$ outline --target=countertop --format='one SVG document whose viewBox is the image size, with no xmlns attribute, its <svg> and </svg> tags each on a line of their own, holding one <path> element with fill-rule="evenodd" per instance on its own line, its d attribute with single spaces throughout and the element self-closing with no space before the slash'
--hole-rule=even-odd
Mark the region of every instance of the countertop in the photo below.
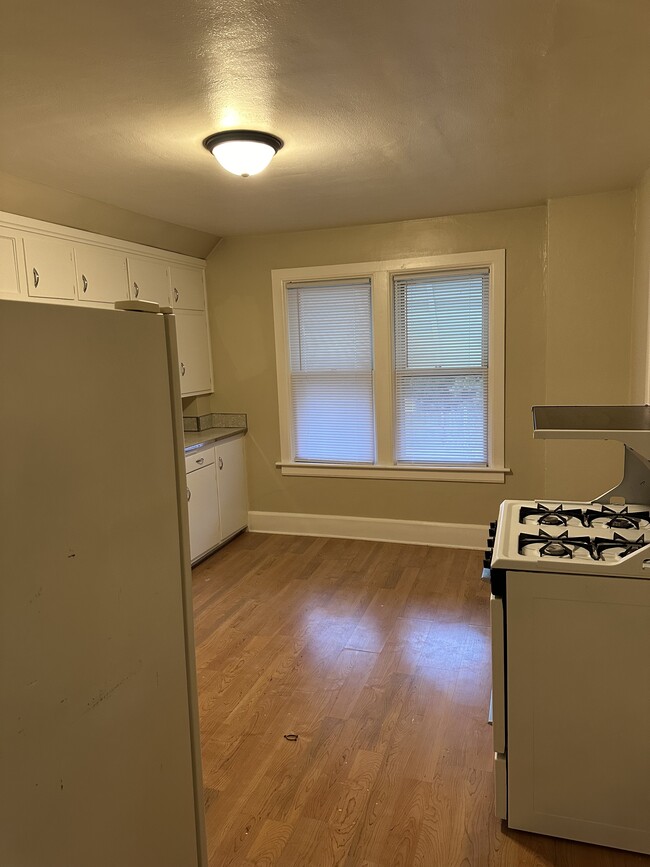
<svg viewBox="0 0 650 867">
<path fill-rule="evenodd" d="M 234 436 L 245 434 L 248 429 L 245 427 L 220 427 L 216 428 L 208 428 L 202 431 L 185 431 L 184 436 L 186 453 L 191 450 L 203 446 Z"/>
</svg>

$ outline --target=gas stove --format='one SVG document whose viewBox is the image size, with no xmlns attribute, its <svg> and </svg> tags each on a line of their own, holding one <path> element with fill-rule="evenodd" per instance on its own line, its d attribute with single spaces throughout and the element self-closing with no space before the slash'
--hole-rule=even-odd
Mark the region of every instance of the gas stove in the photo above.
<svg viewBox="0 0 650 867">
<path fill-rule="evenodd" d="M 494 761 L 495 813 L 513 828 L 650 854 L 650 811 L 635 807 L 647 799 L 647 781 L 650 776 L 650 744 L 646 723 L 650 701 L 647 661 L 650 653 L 650 580 L 650 541 L 650 406 L 596 407 L 534 407 L 534 437 L 544 439 L 613 439 L 624 444 L 624 473 L 620 484 L 590 502 L 546 500 L 504 501 L 490 530 L 482 577 L 491 584 L 492 710 Z"/>
<path fill-rule="evenodd" d="M 593 574 L 630 577 L 650 578 L 650 508 L 646 505 L 607 505 L 596 502 L 520 501 L 505 500 L 501 505 L 498 521 L 491 525 L 484 565 L 489 570 L 507 569 L 514 570 Z"/>
</svg>

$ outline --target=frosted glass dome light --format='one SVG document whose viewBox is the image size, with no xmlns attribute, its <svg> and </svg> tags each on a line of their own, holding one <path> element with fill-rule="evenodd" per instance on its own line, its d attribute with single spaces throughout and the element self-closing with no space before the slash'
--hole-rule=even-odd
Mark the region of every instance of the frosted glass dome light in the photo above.
<svg viewBox="0 0 650 867">
<path fill-rule="evenodd" d="M 243 177 L 247 177 L 257 174 L 266 168 L 274 156 L 283 146 L 283 141 L 276 136 L 263 132 L 247 130 L 233 130 L 216 133 L 207 137 L 202 144 L 212 153 L 223 168 L 232 173 Z"/>
</svg>

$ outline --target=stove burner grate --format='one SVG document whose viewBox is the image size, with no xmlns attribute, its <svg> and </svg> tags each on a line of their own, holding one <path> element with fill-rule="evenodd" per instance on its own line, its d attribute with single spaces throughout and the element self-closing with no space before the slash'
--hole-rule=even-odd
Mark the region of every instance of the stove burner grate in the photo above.
<svg viewBox="0 0 650 867">
<path fill-rule="evenodd" d="M 580 509 L 564 509 L 562 503 L 555 508 L 551 508 L 538 502 L 536 508 L 528 507 L 520 507 L 519 523 L 525 523 L 527 517 L 538 516 L 537 525 L 566 526 L 570 518 L 575 518 L 584 524 L 584 512 Z"/>
<path fill-rule="evenodd" d="M 593 527 L 595 522 L 605 519 L 605 526 L 614 529 L 631 529 L 636 530 L 640 529 L 641 522 L 646 522 L 650 523 L 650 511 L 633 512 L 629 512 L 628 507 L 625 507 L 619 511 L 603 505 L 601 511 L 588 509 L 584 512 L 585 526 L 589 527 Z"/>
<path fill-rule="evenodd" d="M 630 540 L 614 532 L 613 539 L 597 537 L 593 539 L 593 548 L 597 555 L 598 559 L 604 559 L 601 555 L 606 551 L 618 548 L 622 549 L 617 556 L 623 558 L 639 550 L 649 544 L 642 534 L 637 540 Z"/>
<path fill-rule="evenodd" d="M 575 551 L 579 549 L 586 550 L 593 559 L 599 559 L 599 555 L 595 550 L 589 537 L 569 536 L 566 530 L 558 536 L 552 536 L 541 529 L 539 535 L 527 534 L 520 534 L 518 540 L 518 553 L 522 554 L 525 548 L 534 545 L 540 545 L 539 556 L 565 557 L 572 558 Z"/>
<path fill-rule="evenodd" d="M 569 536 L 567 529 L 558 536 L 552 536 L 541 529 L 539 535 L 527 534 L 520 534 L 518 538 L 518 553 L 523 554 L 525 548 L 535 545 L 540 545 L 538 553 L 542 557 L 572 558 L 576 550 L 586 550 L 593 560 L 604 560 L 603 554 L 610 550 L 621 549 L 618 554 L 618 558 L 624 558 L 649 544 L 642 534 L 637 540 L 630 540 L 614 532 L 613 538 L 578 536 Z"/>
</svg>

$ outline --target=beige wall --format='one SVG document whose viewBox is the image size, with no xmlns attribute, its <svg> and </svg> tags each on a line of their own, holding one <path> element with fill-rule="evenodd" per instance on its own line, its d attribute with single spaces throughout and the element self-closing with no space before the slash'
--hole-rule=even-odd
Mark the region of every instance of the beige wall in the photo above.
<svg viewBox="0 0 650 867">
<path fill-rule="evenodd" d="M 650 284 L 650 168 L 641 179 L 636 191 L 635 234 L 634 277 L 634 291 L 631 369 L 632 377 L 631 389 L 632 401 L 636 403 L 650 403 L 650 382 L 648 382 L 648 361 L 647 357 L 648 339 Z"/>
<path fill-rule="evenodd" d="M 544 399 L 544 362 L 545 344 L 543 283 L 546 231 L 546 208 L 534 208 L 339 229 L 224 239 L 208 260 L 208 290 L 215 373 L 214 410 L 248 412 L 249 428 L 247 450 L 251 510 L 367 516 L 413 520 L 484 523 L 493 518 L 502 498 L 541 495 L 543 487 L 544 444 L 532 440 L 530 406 Z M 505 484 L 424 482 L 388 480 L 358 480 L 284 477 L 275 466 L 280 454 L 270 269 L 439 254 L 506 247 L 507 253 L 507 306 L 506 459 L 513 472 Z"/>
<path fill-rule="evenodd" d="M 116 238 L 202 258 L 206 257 L 214 247 L 218 240 L 216 236 L 189 228 L 165 222 L 64 191 L 55 189 L 0 172 L 0 210 L 15 214 L 101 234 Z"/>
<path fill-rule="evenodd" d="M 249 420 L 248 461 L 251 510 L 353 515 L 414 520 L 484 523 L 493 518 L 501 499 L 542 497 L 591 498 L 617 482 L 622 468 L 621 447 L 611 443 L 533 441 L 530 407 L 537 403 L 629 403 L 634 214 L 634 192 L 623 191 L 551 201 L 544 207 L 338 229 L 224 239 L 208 260 L 208 290 L 215 373 L 215 396 L 199 410 L 247 411 Z M 513 471 L 503 485 L 460 483 L 328 479 L 283 477 L 275 466 L 280 454 L 270 269 L 439 254 L 502 247 L 507 250 L 506 397 L 506 463 Z"/>
<path fill-rule="evenodd" d="M 548 254 L 546 332 L 546 403 L 551 404 L 625 404 L 630 402 L 630 350 L 632 322 L 634 219 L 634 190 L 551 200 L 548 205 Z M 556 498 L 589 500 L 603 493 L 619 481 L 622 473 L 623 447 L 615 443 L 580 441 L 548 441 L 546 452 L 546 495 Z"/>
</svg>

